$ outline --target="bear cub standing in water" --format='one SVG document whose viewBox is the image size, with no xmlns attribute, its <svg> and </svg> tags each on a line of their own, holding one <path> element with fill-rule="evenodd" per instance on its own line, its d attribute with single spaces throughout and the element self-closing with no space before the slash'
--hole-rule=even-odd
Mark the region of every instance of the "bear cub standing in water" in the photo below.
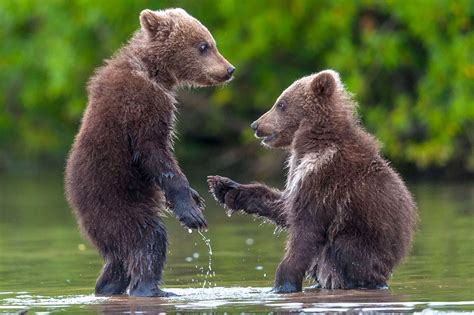
<svg viewBox="0 0 474 315">
<path fill-rule="evenodd" d="M 328 289 L 379 288 L 385 287 L 394 267 L 401 261 L 409 249 L 416 218 L 416 207 L 408 190 L 399 176 L 380 155 L 377 140 L 363 129 L 355 115 L 355 104 L 341 83 L 338 73 L 328 70 L 299 79 L 285 90 L 271 109 L 251 125 L 265 146 L 287 149 L 291 154 L 288 164 L 289 170 L 285 191 L 279 191 L 261 184 L 239 184 L 225 177 L 209 176 L 208 182 L 215 199 L 230 211 L 241 211 L 269 219 L 279 226 L 288 230 L 289 235 L 285 255 L 276 272 L 273 292 L 282 293 L 301 291 L 303 279 L 306 273 L 313 278 L 319 287 Z"/>
<path fill-rule="evenodd" d="M 220 84 L 230 80 L 235 68 L 219 54 L 212 36 L 201 23 L 181 9 L 171 9 L 163 11 L 143 10 L 140 15 L 141 28 L 91 79 L 88 86 L 89 102 L 67 162 L 65 185 L 67 198 L 74 211 L 82 231 L 99 251 L 106 263 L 97 281 L 95 291 L 97 295 L 111 295 L 122 294 L 128 289 L 131 296 L 167 296 L 172 294 L 162 291 L 159 287 L 167 249 L 167 235 L 159 216 L 168 206 L 186 227 L 205 230 L 207 225 L 202 213 L 203 203 L 197 192 L 190 187 L 174 156 L 172 147 L 175 112 L 175 90 L 182 85 L 199 86 L 210 86 Z"/>
</svg>

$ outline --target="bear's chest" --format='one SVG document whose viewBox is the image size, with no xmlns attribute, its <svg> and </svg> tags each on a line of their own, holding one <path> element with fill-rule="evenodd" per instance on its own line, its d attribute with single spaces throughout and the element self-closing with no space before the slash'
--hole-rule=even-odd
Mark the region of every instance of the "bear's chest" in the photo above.
<svg viewBox="0 0 474 315">
<path fill-rule="evenodd" d="M 285 195 L 288 197 L 296 196 L 300 193 L 308 193 L 311 191 L 317 191 L 321 189 L 318 184 L 321 182 L 319 179 L 324 176 L 322 171 L 324 167 L 330 163 L 337 151 L 335 148 L 330 147 L 320 151 L 308 153 L 301 156 L 299 156 L 295 153 L 291 155 L 288 161 L 288 173 L 285 191 Z"/>
<path fill-rule="evenodd" d="M 286 210 L 289 213 L 292 220 L 302 220 L 306 222 L 313 222 L 314 226 L 320 226 L 323 228 L 329 224 L 334 216 L 335 201 L 334 192 L 337 187 L 337 183 L 328 175 L 332 169 L 331 164 L 337 151 L 335 148 L 329 148 L 316 152 L 308 153 L 302 156 L 292 155 L 288 161 L 288 174 L 286 188 L 283 193 L 283 198 Z"/>
</svg>

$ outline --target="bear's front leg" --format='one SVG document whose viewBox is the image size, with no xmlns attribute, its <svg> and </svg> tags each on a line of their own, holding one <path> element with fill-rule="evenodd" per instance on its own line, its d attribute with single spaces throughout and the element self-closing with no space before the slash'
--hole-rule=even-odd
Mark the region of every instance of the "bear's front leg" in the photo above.
<svg viewBox="0 0 474 315">
<path fill-rule="evenodd" d="M 177 162 L 169 145 L 165 138 L 157 138 L 155 134 L 151 132 L 153 128 L 142 128 L 145 130 L 134 130 L 134 134 L 130 135 L 134 160 L 135 164 L 142 173 L 153 180 L 161 189 L 164 193 L 167 202 L 170 208 L 175 214 L 179 221 L 187 227 L 200 230 L 207 229 L 207 224 L 202 212 L 203 204 L 197 192 L 190 188 L 189 182 L 179 167 Z"/>
<path fill-rule="evenodd" d="M 192 188 L 190 188 L 191 193 L 192 197 L 195 202 L 197 206 L 200 210 L 204 210 L 205 206 L 205 200 L 201 197 L 197 191 Z"/>
<path fill-rule="evenodd" d="M 208 183 L 214 198 L 232 213 L 233 212 L 241 210 L 249 214 L 253 214 L 267 218 L 273 221 L 281 227 L 287 227 L 287 223 L 286 216 L 283 209 L 283 203 L 281 200 L 281 192 L 261 184 L 240 184 L 228 178 L 219 176 L 208 176 Z"/>
<path fill-rule="evenodd" d="M 315 240 L 312 236 L 312 232 L 310 228 L 301 223 L 297 224 L 293 223 L 290 228 L 290 233 L 285 256 L 279 265 L 276 272 L 274 287 L 271 292 L 274 293 L 289 293 L 302 291 L 302 287 L 303 279 L 307 270 L 308 270 L 318 250 Z"/>
<path fill-rule="evenodd" d="M 289 259 L 284 259 L 279 265 L 276 272 L 275 277 L 275 281 L 273 289 L 269 292 L 274 293 L 291 293 L 298 292 L 302 291 L 302 287 L 303 279 L 306 271 L 299 267 L 296 262 L 292 261 Z"/>
<path fill-rule="evenodd" d="M 187 179 L 183 176 L 175 176 L 170 178 L 166 178 L 161 181 L 162 186 L 164 190 L 166 198 L 170 208 L 175 214 L 180 222 L 184 224 L 186 227 L 200 230 L 207 229 L 207 223 L 202 214 L 202 211 L 204 207 L 204 202 L 197 192 L 189 186 Z"/>
</svg>

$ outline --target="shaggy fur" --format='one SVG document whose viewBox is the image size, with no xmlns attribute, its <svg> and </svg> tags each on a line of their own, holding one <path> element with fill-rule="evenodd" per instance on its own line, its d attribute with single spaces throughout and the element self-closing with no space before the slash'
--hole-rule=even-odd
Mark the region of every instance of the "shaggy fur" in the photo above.
<svg viewBox="0 0 474 315">
<path fill-rule="evenodd" d="M 216 200 L 231 211 L 241 211 L 269 219 L 279 226 L 287 229 L 289 234 L 285 255 L 277 270 L 273 292 L 279 293 L 301 291 L 303 278 L 307 274 L 315 279 L 320 287 L 329 289 L 374 288 L 385 287 L 392 270 L 402 259 L 409 249 L 416 218 L 416 208 L 411 196 L 400 177 L 380 155 L 377 141 L 361 127 L 355 115 L 355 105 L 344 88 L 336 72 L 328 70 L 298 80 L 282 93 L 273 108 L 251 125 L 266 146 L 284 148 L 291 152 L 286 188 L 282 192 L 261 184 L 241 185 L 225 177 L 209 176 L 208 182 Z"/>
<path fill-rule="evenodd" d="M 130 296 L 167 296 L 159 288 L 167 247 L 166 231 L 159 217 L 168 206 L 182 223 L 189 228 L 204 229 L 207 225 L 202 213 L 203 203 L 197 192 L 192 189 L 173 155 L 172 145 L 176 103 L 175 90 L 181 85 L 210 86 L 230 80 L 234 69 L 217 51 L 216 44 L 208 30 L 198 21 L 181 9 L 172 9 L 164 11 L 145 10 L 140 14 L 141 29 L 102 67 L 97 70 L 88 85 L 89 102 L 67 162 L 65 183 L 67 199 L 72 207 L 82 231 L 105 259 L 105 264 L 96 284 L 96 295 L 124 294 L 128 287 Z"/>
</svg>

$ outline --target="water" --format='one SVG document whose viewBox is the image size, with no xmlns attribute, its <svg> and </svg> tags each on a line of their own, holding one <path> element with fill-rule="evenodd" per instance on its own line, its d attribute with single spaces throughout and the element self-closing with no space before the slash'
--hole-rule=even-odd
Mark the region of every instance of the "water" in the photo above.
<svg viewBox="0 0 474 315">
<path fill-rule="evenodd" d="M 215 272 L 212 271 L 212 254 L 211 240 L 207 238 L 206 237 L 202 232 L 198 231 L 199 234 L 201 235 L 202 239 L 208 248 L 208 257 L 209 257 L 207 269 L 202 287 L 203 288 L 205 288 L 207 283 L 211 288 L 211 281 L 208 279 L 210 278 L 214 276 L 215 276 Z"/>
<path fill-rule="evenodd" d="M 35 176 L 0 176 L 0 313 L 15 312 L 29 308 L 29 314 L 61 313 L 68 314 L 94 314 L 182 312 L 279 312 L 298 311 L 315 312 L 338 311 L 358 311 L 415 312 L 431 310 L 440 311 L 474 311 L 474 183 L 414 183 L 410 185 L 420 208 L 420 224 L 411 254 L 406 263 L 396 270 L 387 290 L 352 290 L 346 291 L 310 290 L 298 294 L 278 295 L 268 293 L 272 285 L 274 272 L 284 250 L 285 232 L 273 234 L 274 227 L 247 216 L 235 214 L 230 218 L 211 199 L 205 186 L 198 187 L 199 181 L 194 181 L 195 186 L 207 200 L 206 216 L 210 227 L 207 233 L 189 233 L 172 218 L 165 218 L 170 240 L 168 260 L 164 275 L 164 288 L 182 296 L 172 298 L 131 298 L 125 297 L 97 298 L 92 295 L 96 277 L 102 264 L 95 250 L 81 238 L 73 218 L 63 198 L 61 175 L 41 174 Z"/>
</svg>

